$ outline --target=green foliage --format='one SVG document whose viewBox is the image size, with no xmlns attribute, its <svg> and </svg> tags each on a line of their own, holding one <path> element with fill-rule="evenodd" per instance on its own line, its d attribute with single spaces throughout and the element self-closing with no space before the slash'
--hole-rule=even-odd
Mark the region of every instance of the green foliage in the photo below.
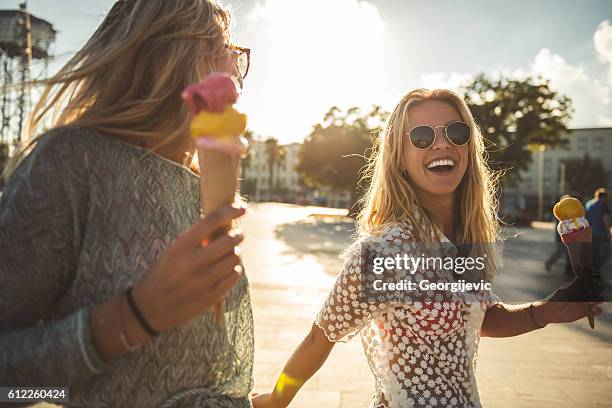
<svg viewBox="0 0 612 408">
<path fill-rule="evenodd" d="M 548 81 L 541 79 L 512 80 L 503 78 L 498 80 L 492 80 L 481 74 L 465 88 L 465 99 L 476 121 L 482 132 L 489 155 L 489 163 L 492 168 L 498 170 L 505 170 L 504 184 L 515 187 L 520 180 L 519 171 L 526 170 L 531 161 L 531 147 L 542 144 L 549 147 L 563 146 L 567 141 L 563 136 L 567 131 L 567 127 L 572 111 L 570 99 L 550 89 Z"/>
<path fill-rule="evenodd" d="M 278 143 L 278 140 L 274 138 L 268 138 L 265 142 L 265 154 L 267 159 L 269 172 L 269 183 L 271 195 L 273 196 L 281 193 L 278 186 L 278 180 L 274 176 L 275 173 L 274 170 L 277 166 L 281 166 L 285 164 L 286 153 L 284 147 Z"/>
<path fill-rule="evenodd" d="M 352 199 L 350 204 L 351 208 L 358 199 L 358 182 L 360 178 L 360 172 L 365 165 L 373 144 L 373 133 L 381 128 L 388 115 L 379 106 L 375 106 L 364 114 L 359 108 L 353 107 L 344 112 L 337 107 L 332 107 L 325 115 L 322 122 L 314 126 L 312 131 L 303 144 L 299 153 L 299 163 L 296 170 L 304 177 L 305 184 L 309 186 L 324 185 L 335 191 L 350 190 Z"/>
</svg>

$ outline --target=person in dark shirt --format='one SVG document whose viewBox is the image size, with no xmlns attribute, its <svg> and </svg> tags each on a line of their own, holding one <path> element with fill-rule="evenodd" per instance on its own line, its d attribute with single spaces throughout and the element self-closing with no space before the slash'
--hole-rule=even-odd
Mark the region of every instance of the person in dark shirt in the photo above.
<svg viewBox="0 0 612 408">
<path fill-rule="evenodd" d="M 604 188 L 600 188 L 595 191 L 593 199 L 589 200 L 586 205 L 586 217 L 592 229 L 593 245 L 593 262 L 594 272 L 600 279 L 601 275 L 601 269 L 610 255 L 610 224 L 609 222 L 610 212 L 607 200 L 608 196 L 607 192 Z"/>
</svg>

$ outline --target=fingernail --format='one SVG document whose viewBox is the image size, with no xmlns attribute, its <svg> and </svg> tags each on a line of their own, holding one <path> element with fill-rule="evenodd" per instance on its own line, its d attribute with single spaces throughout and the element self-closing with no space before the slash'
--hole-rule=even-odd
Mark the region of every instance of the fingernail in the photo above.
<svg viewBox="0 0 612 408">
<path fill-rule="evenodd" d="M 238 256 L 241 254 L 241 250 L 240 246 L 236 245 L 235 247 L 234 245 L 234 254 Z"/>
</svg>

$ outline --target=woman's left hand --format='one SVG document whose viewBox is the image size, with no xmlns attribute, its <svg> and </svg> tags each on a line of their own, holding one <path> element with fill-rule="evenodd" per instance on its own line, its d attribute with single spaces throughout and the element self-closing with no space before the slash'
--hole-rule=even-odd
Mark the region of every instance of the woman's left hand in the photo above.
<svg viewBox="0 0 612 408">
<path fill-rule="evenodd" d="M 543 304 L 533 310 L 534 318 L 537 323 L 544 325 L 548 323 L 567 323 L 576 321 L 586 316 L 588 311 L 591 316 L 590 319 L 602 313 L 602 309 L 598 306 L 601 302 L 601 297 L 595 294 L 592 279 L 588 279 L 584 278 L 576 278 L 572 281 L 561 287 L 551 294 Z"/>
</svg>

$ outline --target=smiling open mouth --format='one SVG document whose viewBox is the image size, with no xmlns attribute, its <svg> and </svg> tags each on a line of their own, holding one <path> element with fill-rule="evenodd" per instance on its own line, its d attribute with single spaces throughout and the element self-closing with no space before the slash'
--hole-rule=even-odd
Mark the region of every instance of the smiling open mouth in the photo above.
<svg viewBox="0 0 612 408">
<path fill-rule="evenodd" d="M 426 168 L 431 171 L 437 173 L 443 173 L 452 171 L 456 167 L 456 162 L 452 159 L 439 159 L 433 161 L 426 165 Z"/>
</svg>

